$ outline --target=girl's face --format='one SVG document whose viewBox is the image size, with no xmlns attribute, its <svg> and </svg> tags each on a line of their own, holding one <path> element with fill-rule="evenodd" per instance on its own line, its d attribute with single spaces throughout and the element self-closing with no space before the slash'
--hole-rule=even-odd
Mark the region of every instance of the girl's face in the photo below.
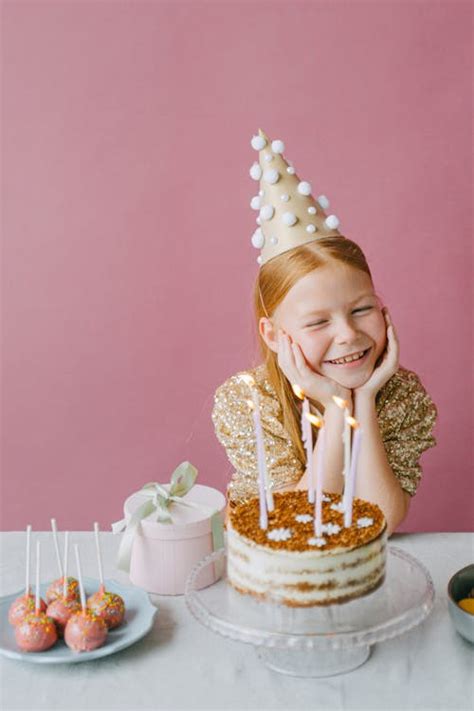
<svg viewBox="0 0 474 711">
<path fill-rule="evenodd" d="M 309 365 L 317 372 L 351 389 L 361 386 L 368 380 L 386 346 L 386 328 L 383 314 L 381 310 L 383 306 L 374 292 L 370 276 L 364 272 L 344 264 L 330 263 L 311 272 L 296 282 L 275 310 L 272 319 L 261 319 L 260 325 L 261 333 L 268 346 L 277 353 L 278 329 L 282 329 L 300 346 Z M 363 351 L 364 355 L 362 359 L 349 365 L 337 365 L 330 361 Z"/>
</svg>

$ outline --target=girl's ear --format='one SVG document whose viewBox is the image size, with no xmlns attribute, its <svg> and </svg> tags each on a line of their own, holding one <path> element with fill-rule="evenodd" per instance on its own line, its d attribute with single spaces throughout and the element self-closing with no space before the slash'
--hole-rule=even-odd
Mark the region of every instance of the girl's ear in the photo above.
<svg viewBox="0 0 474 711">
<path fill-rule="evenodd" d="M 278 332 L 277 328 L 270 319 L 266 317 L 262 317 L 259 322 L 259 331 L 260 335 L 268 347 L 269 348 L 276 353 L 278 352 Z"/>
</svg>

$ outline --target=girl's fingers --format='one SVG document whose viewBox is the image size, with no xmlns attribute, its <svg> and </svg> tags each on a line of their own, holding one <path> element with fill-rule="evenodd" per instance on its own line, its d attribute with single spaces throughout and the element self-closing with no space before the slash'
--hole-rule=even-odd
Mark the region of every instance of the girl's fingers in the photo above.
<svg viewBox="0 0 474 711">
<path fill-rule="evenodd" d="M 304 377 L 311 373 L 311 371 L 306 362 L 299 344 L 293 342 L 292 347 L 295 363 L 297 368 Z"/>
<path fill-rule="evenodd" d="M 286 334 L 282 334 L 279 338 L 278 363 L 280 367 L 290 381 L 294 382 L 297 378 L 296 373 L 296 367 L 292 350 L 290 346 L 289 339 Z"/>
</svg>

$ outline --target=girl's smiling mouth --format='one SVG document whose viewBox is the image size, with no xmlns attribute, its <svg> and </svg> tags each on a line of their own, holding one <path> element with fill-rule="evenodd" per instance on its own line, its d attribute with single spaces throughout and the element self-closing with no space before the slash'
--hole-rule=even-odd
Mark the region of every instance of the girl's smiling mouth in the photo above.
<svg viewBox="0 0 474 711">
<path fill-rule="evenodd" d="M 351 356 L 346 356 L 349 360 L 344 362 L 343 358 L 340 363 L 333 360 L 327 360 L 322 362 L 339 368 L 354 368 L 358 367 L 362 365 L 366 362 L 368 355 L 371 350 L 371 347 L 367 349 L 362 351 L 356 352 Z M 338 362 L 341 359 L 337 359 Z"/>
</svg>

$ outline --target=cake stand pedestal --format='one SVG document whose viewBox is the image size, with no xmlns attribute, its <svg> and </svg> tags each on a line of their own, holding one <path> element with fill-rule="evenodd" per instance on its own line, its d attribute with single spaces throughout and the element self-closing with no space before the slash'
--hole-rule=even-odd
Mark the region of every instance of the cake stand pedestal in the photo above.
<svg viewBox="0 0 474 711">
<path fill-rule="evenodd" d="M 423 621 L 431 611 L 434 603 L 434 587 L 429 573 L 419 561 L 400 549 L 389 545 L 387 550 L 386 573 L 384 584 L 373 592 L 346 603 L 303 608 L 289 607 L 277 602 L 263 602 L 249 595 L 240 594 L 229 584 L 226 574 L 226 549 L 220 549 L 200 561 L 191 572 L 186 583 L 185 598 L 188 607 L 197 620 L 215 632 L 238 641 L 253 644 L 261 661 L 268 667 L 280 673 L 304 677 L 325 677 L 348 672 L 363 664 L 369 658 L 372 645 L 402 634 Z M 208 566 L 216 566 L 217 582 L 207 587 L 200 587 Z"/>
</svg>

